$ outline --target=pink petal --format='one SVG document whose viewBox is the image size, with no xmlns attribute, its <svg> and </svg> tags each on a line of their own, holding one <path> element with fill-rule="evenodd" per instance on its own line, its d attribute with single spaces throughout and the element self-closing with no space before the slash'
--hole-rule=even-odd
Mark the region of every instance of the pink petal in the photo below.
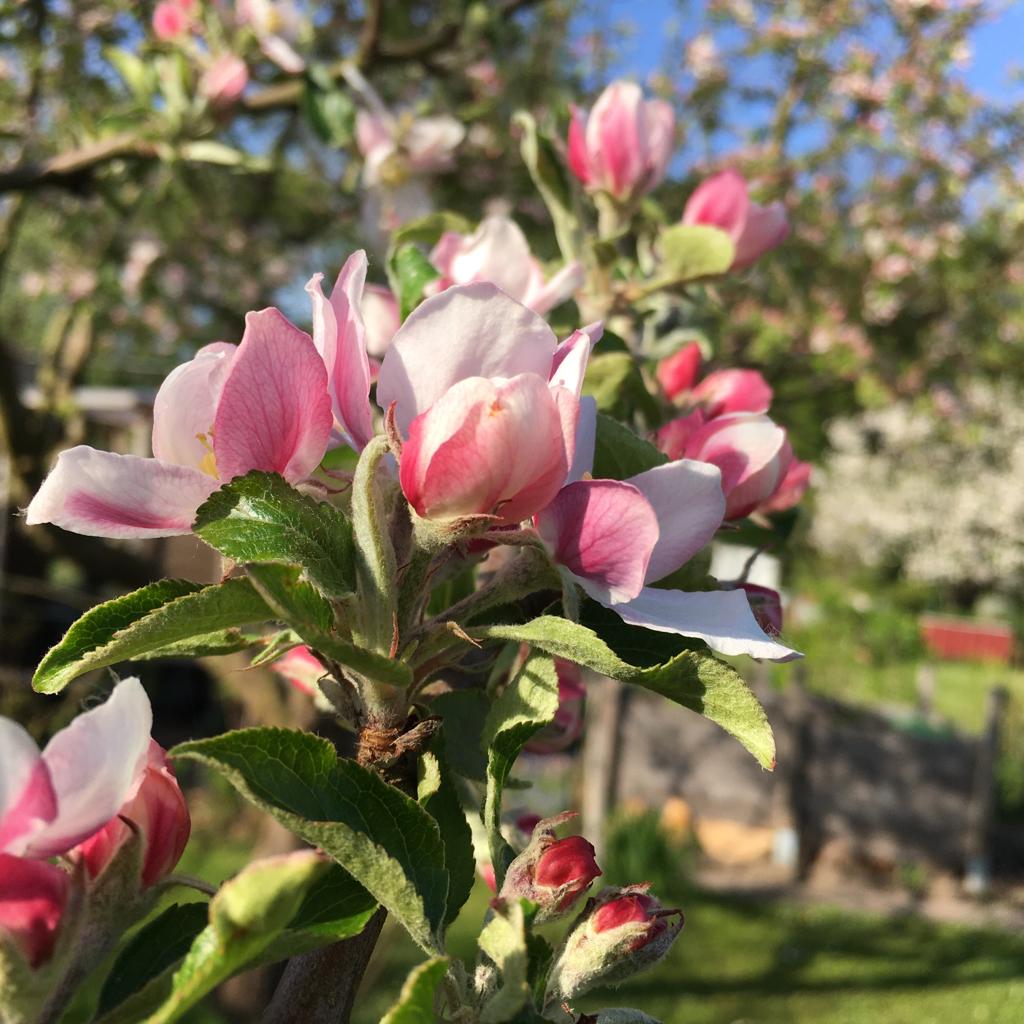
<svg viewBox="0 0 1024 1024">
<path fill-rule="evenodd" d="M 693 193 L 685 206 L 682 224 L 702 224 L 717 227 L 727 232 L 736 243 L 743 233 L 750 206 L 748 188 L 743 176 L 732 170 L 726 170 L 704 181 Z"/>
<path fill-rule="evenodd" d="M 789 231 L 788 217 L 782 204 L 777 202 L 764 206 L 751 202 L 743 231 L 736 243 L 736 252 L 732 269 L 741 269 L 753 263 L 763 254 L 781 244 L 788 237 Z"/>
<path fill-rule="evenodd" d="M 688 460 L 680 460 L 655 467 L 627 480 L 645 496 L 656 514 L 659 530 L 658 541 L 652 553 L 644 582 L 655 582 L 678 569 L 710 541 L 721 524 L 725 513 L 725 500 L 722 493 L 720 472 L 715 465 Z"/>
<path fill-rule="evenodd" d="M 396 299 L 390 289 L 383 285 L 367 284 L 364 289 L 361 305 L 361 309 L 366 335 L 366 349 L 370 357 L 379 359 L 383 357 L 401 324 L 400 310 Z"/>
<path fill-rule="evenodd" d="M 603 323 L 598 321 L 575 331 L 557 347 L 552 359 L 550 382 L 553 386 L 563 387 L 579 397 L 582 391 L 583 381 L 591 352 L 594 346 L 603 335 Z"/>
<path fill-rule="evenodd" d="M 454 284 L 468 284 L 488 280 L 517 301 L 526 304 L 535 263 L 526 238 L 513 220 L 503 216 L 488 216 L 471 235 L 465 235 L 449 232 L 444 235 L 431 254 L 431 261 L 440 272 Z"/>
<path fill-rule="evenodd" d="M 128 678 L 119 684 L 105 703 L 81 715 L 52 738 L 42 753 L 57 797 L 57 814 L 54 820 L 27 837 L 24 852 L 27 856 L 43 858 L 64 853 L 102 827 L 117 813 L 145 768 L 152 724 L 152 714 L 148 698 L 138 679 Z"/>
<path fill-rule="evenodd" d="M 396 334 L 383 362 L 377 389 L 377 402 L 384 411 L 397 401 L 396 420 L 400 430 L 405 433 L 413 419 L 431 407 L 454 383 L 472 377 L 510 377 L 529 372 L 547 378 L 557 340 L 544 320 L 493 285 L 484 282 L 453 287 L 423 302 L 408 318 Z"/>
<path fill-rule="evenodd" d="M 675 419 L 666 424 L 657 431 L 654 439 L 658 448 L 673 460 L 683 458 L 686 453 L 690 440 L 707 422 L 707 417 L 702 409 L 696 409 L 692 413 Z"/>
<path fill-rule="evenodd" d="M 644 587 L 638 596 L 627 603 L 609 605 L 627 623 L 660 632 L 673 633 L 702 640 L 714 651 L 729 656 L 745 654 L 758 659 L 783 662 L 799 658 L 800 654 L 768 636 L 757 623 L 744 590 L 699 592 L 693 593 Z"/>
<path fill-rule="evenodd" d="M 214 424 L 214 447 L 218 475 L 223 482 L 253 470 L 276 472 L 293 482 L 309 475 L 323 459 L 333 421 L 325 367 L 309 336 L 292 325 L 276 308 L 247 313 L 245 331 L 229 377 L 224 385 Z"/>
<path fill-rule="evenodd" d="M 402 144 L 413 166 L 417 171 L 426 172 L 444 170 L 452 167 L 454 152 L 465 137 L 465 126 L 457 119 L 448 114 L 415 118 L 402 135 Z"/>
<path fill-rule="evenodd" d="M 667 101 L 660 99 L 650 99 L 643 104 L 643 121 L 647 142 L 648 159 L 647 176 L 644 187 L 647 192 L 657 186 L 664 178 L 674 149 L 675 117 L 673 109 Z"/>
<path fill-rule="evenodd" d="M 49 523 L 79 534 L 123 539 L 164 537 L 190 533 L 196 510 L 219 485 L 216 479 L 195 469 L 140 457 L 99 451 L 86 446 L 78 446 L 64 452 L 27 509 L 26 520 L 29 525 Z"/>
<path fill-rule="evenodd" d="M 222 341 L 201 348 L 192 360 L 176 367 L 163 382 L 154 401 L 153 417 L 152 446 L 154 456 L 164 462 L 201 469 L 204 461 L 209 461 L 212 448 L 212 433 L 216 410 L 224 383 L 232 367 L 237 346 Z"/>
<path fill-rule="evenodd" d="M 16 840 L 55 817 L 57 809 L 56 798 L 46 765 L 34 740 L 18 723 L 6 718 L 0 718 L 0 851 L 9 850 Z"/>
<path fill-rule="evenodd" d="M 316 274 L 305 287 L 313 302 L 313 340 L 324 361 L 327 370 L 334 417 L 355 450 L 360 451 L 373 436 L 373 417 L 369 399 L 370 373 L 362 311 L 363 290 L 367 265 L 365 252 L 360 250 L 350 256 L 339 274 L 329 301 L 324 297 L 321 287 L 322 275 Z"/>
<path fill-rule="evenodd" d="M 582 480 L 565 486 L 551 503 L 535 517 L 535 525 L 542 539 L 556 561 L 577 577 L 585 590 L 597 599 L 610 604 L 628 600 L 640 592 L 651 555 L 658 538 L 657 519 L 652 508 L 637 488 L 628 483 L 608 480 Z"/>
<path fill-rule="evenodd" d="M 770 407 L 773 396 L 772 388 L 758 371 L 749 369 L 725 369 L 712 372 L 693 388 L 691 397 L 693 401 L 702 404 L 709 419 L 736 412 L 766 413 Z"/>
<path fill-rule="evenodd" d="M 671 400 L 688 391 L 693 385 L 700 367 L 702 356 L 700 345 L 696 341 L 685 344 L 677 351 L 659 362 L 656 369 L 656 377 L 667 398 Z"/>
<path fill-rule="evenodd" d="M 570 298 L 583 287 L 586 279 L 585 269 L 579 262 L 573 261 L 567 264 L 547 281 L 543 282 L 526 296 L 524 303 L 540 315 L 544 315 Z"/>
<path fill-rule="evenodd" d="M 588 185 L 591 180 L 588 157 L 585 140 L 587 121 L 587 116 L 585 112 L 576 107 L 572 107 L 567 139 L 568 161 L 570 168 L 581 183 Z"/>
<path fill-rule="evenodd" d="M 8 937 L 20 950 L 31 968 L 39 967 L 50 957 L 57 939 L 60 924 L 67 902 L 70 885 L 70 876 L 60 868 L 42 861 L 28 860 L 0 852 L 0 934 Z"/>
<path fill-rule="evenodd" d="M 759 506 L 759 511 L 767 513 L 784 511 L 797 505 L 810 485 L 813 468 L 811 464 L 794 458 L 790 463 L 781 481 L 767 502 L 763 503 Z"/>
</svg>

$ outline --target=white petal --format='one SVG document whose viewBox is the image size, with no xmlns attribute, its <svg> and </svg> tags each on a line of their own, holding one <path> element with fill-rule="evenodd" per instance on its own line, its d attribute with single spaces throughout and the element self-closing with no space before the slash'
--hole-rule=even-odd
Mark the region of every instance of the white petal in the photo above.
<svg viewBox="0 0 1024 1024">
<path fill-rule="evenodd" d="M 803 656 L 768 636 L 755 620 L 745 593 L 741 590 L 691 593 L 645 587 L 635 599 L 626 603 L 609 605 L 625 622 L 660 632 L 673 633 L 702 640 L 713 650 L 725 655 L 748 655 L 755 658 L 779 662 L 789 661 Z"/>
<path fill-rule="evenodd" d="M 579 412 L 575 435 L 575 447 L 573 460 L 565 483 L 571 483 L 581 479 L 593 469 L 596 441 L 597 411 L 596 399 L 591 396 L 582 396 L 579 401 Z"/>
<path fill-rule="evenodd" d="M 125 802 L 146 762 L 152 724 L 152 713 L 148 697 L 138 679 L 128 678 L 119 684 L 104 704 L 79 716 L 67 727 L 54 736 L 43 752 L 57 798 L 57 817 L 32 835 L 26 852 L 29 856 L 46 857 L 65 852 L 94 833 L 112 818 Z"/>
</svg>

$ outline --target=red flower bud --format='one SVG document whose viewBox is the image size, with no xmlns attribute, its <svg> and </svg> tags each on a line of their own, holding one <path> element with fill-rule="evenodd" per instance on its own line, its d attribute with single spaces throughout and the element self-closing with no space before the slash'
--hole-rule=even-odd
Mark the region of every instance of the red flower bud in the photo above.
<svg viewBox="0 0 1024 1024">
<path fill-rule="evenodd" d="M 22 858 L 7 854 L 0 854 L 0 942 L 8 938 L 18 947 L 31 967 L 38 967 L 50 958 L 57 939 L 61 920 L 67 903 L 70 877 L 63 871 L 45 861 Z"/>
<path fill-rule="evenodd" d="M 91 878 L 98 877 L 136 830 L 141 834 L 144 850 L 141 878 L 141 888 L 147 888 L 170 873 L 182 855 L 190 834 L 190 819 L 186 803 L 163 749 L 154 741 L 150 741 L 147 765 L 140 776 L 135 790 L 114 818 L 103 828 L 72 851 L 80 855 Z"/>
<path fill-rule="evenodd" d="M 606 889 L 588 903 L 568 934 L 551 969 L 545 1003 L 549 1004 L 564 999 L 573 999 L 598 984 L 616 983 L 655 964 L 665 956 L 683 926 L 682 911 L 665 908 L 649 893 L 647 883 L 619 889 Z"/>
<path fill-rule="evenodd" d="M 536 918 L 540 922 L 555 920 L 564 915 L 602 872 L 596 863 L 594 847 L 580 835 L 556 840 L 554 833 L 555 828 L 574 814 L 563 814 L 538 822 L 529 845 L 509 865 L 499 896 L 508 900 L 528 899 L 541 907 Z"/>
<path fill-rule="evenodd" d="M 656 378 L 670 401 L 693 387 L 701 362 L 701 350 L 698 342 L 689 342 L 672 355 L 660 361 L 656 369 Z"/>
</svg>

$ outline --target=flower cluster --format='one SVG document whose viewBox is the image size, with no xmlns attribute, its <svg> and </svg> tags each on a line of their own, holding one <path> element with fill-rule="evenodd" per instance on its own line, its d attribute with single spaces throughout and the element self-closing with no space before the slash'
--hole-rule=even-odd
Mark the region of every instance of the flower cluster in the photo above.
<svg viewBox="0 0 1024 1024">
<path fill-rule="evenodd" d="M 82 916 L 82 890 L 88 891 L 108 872 L 119 872 L 120 898 L 127 904 L 167 875 L 176 865 L 189 838 L 190 820 L 182 793 L 160 746 L 150 736 L 152 714 L 146 693 L 137 679 L 125 679 L 103 705 L 85 713 L 53 737 L 42 752 L 21 725 L 0 717 L 0 948 L 15 947 L 29 967 L 37 968 L 49 960 L 58 942 L 69 952 Z M 72 867 L 71 873 L 49 861 L 56 856 Z"/>
</svg>

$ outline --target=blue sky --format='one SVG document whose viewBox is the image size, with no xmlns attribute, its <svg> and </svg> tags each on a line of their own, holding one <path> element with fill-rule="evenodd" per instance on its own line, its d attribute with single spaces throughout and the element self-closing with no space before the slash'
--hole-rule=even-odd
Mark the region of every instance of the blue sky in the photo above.
<svg viewBox="0 0 1024 1024">
<path fill-rule="evenodd" d="M 613 25 L 619 21 L 631 21 L 637 30 L 635 38 L 617 41 L 616 48 L 619 58 L 613 71 L 617 74 L 643 79 L 665 57 L 666 25 L 680 19 L 678 0 L 605 0 L 599 6 L 602 23 Z M 1009 69 L 1014 65 L 1024 64 L 1024 2 L 1003 0 L 1003 9 L 993 20 L 976 30 L 971 40 L 974 53 L 973 61 L 965 76 L 972 86 L 994 100 L 1007 94 Z"/>
</svg>

